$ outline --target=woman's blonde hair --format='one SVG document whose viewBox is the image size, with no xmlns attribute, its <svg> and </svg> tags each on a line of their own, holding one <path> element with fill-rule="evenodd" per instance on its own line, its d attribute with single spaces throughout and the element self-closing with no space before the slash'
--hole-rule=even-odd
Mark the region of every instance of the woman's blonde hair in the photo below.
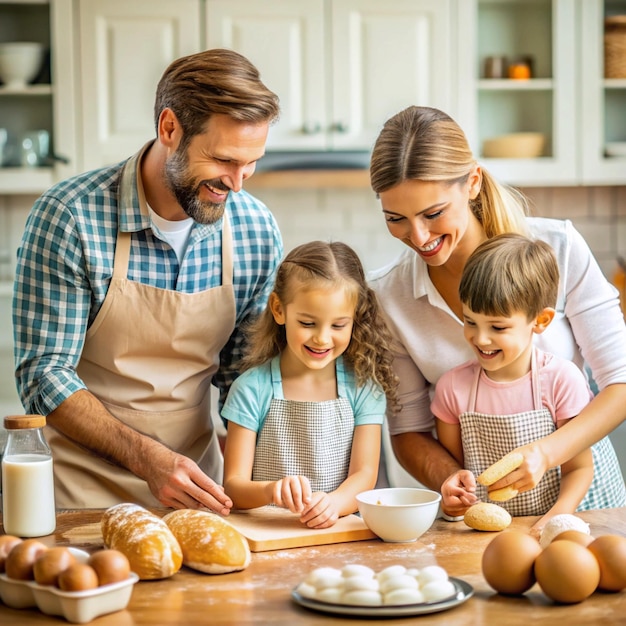
<svg viewBox="0 0 626 626">
<path fill-rule="evenodd" d="M 554 252 L 550 245 L 540 240 L 533 240 L 517 234 L 503 234 L 487 240 L 477 247 L 465 264 L 459 288 L 459 295 L 462 303 L 475 313 L 498 316 L 509 317 L 517 312 L 524 313 L 529 321 L 547 307 L 555 308 L 557 300 L 559 280 L 558 263 Z"/>
<path fill-rule="evenodd" d="M 319 288 L 343 288 L 348 297 L 353 297 L 356 303 L 351 340 L 343 356 L 346 363 L 354 371 L 359 387 L 371 378 L 382 387 L 388 399 L 388 408 L 395 408 L 397 379 L 392 370 L 391 363 L 392 358 L 389 349 L 390 335 L 381 313 L 373 290 L 368 286 L 362 264 L 356 252 L 345 243 L 313 241 L 296 247 L 287 254 L 278 269 L 273 293 L 284 306 L 292 302 L 297 292 Z M 285 327 L 276 323 L 269 305 L 263 313 L 247 330 L 248 347 L 240 365 L 242 370 L 263 364 L 283 351 L 287 345 Z"/>
<path fill-rule="evenodd" d="M 435 108 L 412 106 L 393 116 L 386 122 L 375 143 L 370 164 L 370 177 L 372 189 L 379 194 L 407 180 L 438 181 L 452 185 L 466 182 L 476 163 L 464 133 L 455 121 L 445 113 Z M 477 198 L 470 203 L 473 213 L 480 222 L 489 238 L 502 233 L 511 232 L 526 234 L 525 218 L 528 212 L 528 203 L 520 192 L 500 184 L 485 170 L 481 169 L 482 174 L 481 187 Z"/>
</svg>

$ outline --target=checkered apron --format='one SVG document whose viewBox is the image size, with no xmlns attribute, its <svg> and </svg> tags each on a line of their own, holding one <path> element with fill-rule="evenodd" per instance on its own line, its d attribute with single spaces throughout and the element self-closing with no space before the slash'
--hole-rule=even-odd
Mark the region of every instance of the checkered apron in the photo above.
<svg viewBox="0 0 626 626">
<path fill-rule="evenodd" d="M 556 428 L 552 415 L 548 409 L 542 406 L 540 382 L 535 365 L 535 352 L 533 349 L 531 368 L 534 410 L 510 415 L 493 415 L 475 412 L 475 407 L 481 368 L 477 368 L 470 395 L 469 410 L 459 416 L 465 465 L 476 477 L 488 467 L 516 448 L 551 434 Z M 518 494 L 514 499 L 500 503 L 512 516 L 542 515 L 551 508 L 559 494 L 560 478 L 560 467 L 547 470 L 539 483 L 531 490 Z M 477 495 L 481 501 L 488 501 L 487 488 L 477 483 Z"/>
<path fill-rule="evenodd" d="M 284 400 L 278 362 L 278 377 L 272 368 L 273 397 L 264 423 L 258 435 L 251 479 L 261 481 L 275 481 L 290 475 L 303 475 L 309 479 L 313 491 L 332 492 L 347 478 L 348 474 L 354 428 L 354 413 L 345 393 L 345 381 L 343 368 L 337 366 L 338 399 L 316 402 Z"/>
</svg>

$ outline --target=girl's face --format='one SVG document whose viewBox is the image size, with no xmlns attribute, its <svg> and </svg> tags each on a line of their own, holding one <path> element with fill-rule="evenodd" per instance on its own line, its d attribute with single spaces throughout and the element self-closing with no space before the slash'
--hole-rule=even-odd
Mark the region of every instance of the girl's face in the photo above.
<svg viewBox="0 0 626 626">
<path fill-rule="evenodd" d="M 538 318 L 534 318 L 529 321 L 525 313 L 517 312 L 510 316 L 497 316 L 474 313 L 463 303 L 464 334 L 465 338 L 473 349 L 482 368 L 493 381 L 510 381 L 523 377 L 530 369 L 532 342 L 533 332 L 540 332 L 544 329 L 538 323 Z"/>
<path fill-rule="evenodd" d="M 284 306 L 274 292 L 270 297 L 270 306 L 276 323 L 285 325 L 287 345 L 286 356 L 289 362 L 301 365 L 308 369 L 321 370 L 330 365 L 334 367 L 334 362 L 347 348 L 351 339 L 356 303 L 355 298 L 342 287 L 316 288 L 306 290 L 298 290 L 293 300 Z"/>
<path fill-rule="evenodd" d="M 434 266 L 443 265 L 458 248 L 465 248 L 468 255 L 484 237 L 483 229 L 469 207 L 469 200 L 475 198 L 480 190 L 481 176 L 479 167 L 475 167 L 466 182 L 451 184 L 443 182 L 408 180 L 379 194 L 388 229 L 391 234 L 414 250 L 428 264 Z"/>
</svg>

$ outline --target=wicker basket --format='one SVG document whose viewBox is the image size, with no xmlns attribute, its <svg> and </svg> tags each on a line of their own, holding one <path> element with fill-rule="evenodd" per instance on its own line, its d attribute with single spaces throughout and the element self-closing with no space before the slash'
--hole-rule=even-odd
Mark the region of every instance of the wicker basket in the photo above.
<svg viewBox="0 0 626 626">
<path fill-rule="evenodd" d="M 616 15 L 605 19 L 604 49 L 605 51 L 605 78 L 626 78 L 626 15 Z"/>
</svg>

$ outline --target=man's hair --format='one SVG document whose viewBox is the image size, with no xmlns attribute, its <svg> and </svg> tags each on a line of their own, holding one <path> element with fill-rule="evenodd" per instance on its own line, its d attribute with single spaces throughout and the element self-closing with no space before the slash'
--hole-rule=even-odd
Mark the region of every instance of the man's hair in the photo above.
<svg viewBox="0 0 626 626">
<path fill-rule="evenodd" d="M 157 86 L 154 111 L 155 127 L 163 110 L 167 108 L 172 110 L 181 125 L 187 142 L 195 135 L 202 133 L 210 117 L 215 114 L 224 114 L 235 120 L 254 124 L 266 122 L 271 123 L 277 120 L 279 113 L 279 101 L 277 96 L 264 85 L 255 66 L 241 54 L 227 49 L 211 49 L 174 60 L 166 69 Z"/>
</svg>

